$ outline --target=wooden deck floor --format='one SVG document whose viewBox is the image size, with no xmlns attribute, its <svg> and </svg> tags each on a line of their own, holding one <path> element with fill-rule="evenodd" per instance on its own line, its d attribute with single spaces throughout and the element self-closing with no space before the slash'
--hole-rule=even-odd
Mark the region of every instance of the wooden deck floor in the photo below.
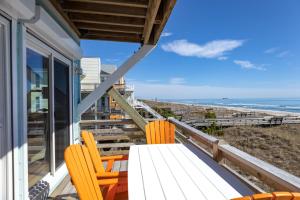
<svg viewBox="0 0 300 200">
<path fill-rule="evenodd" d="M 72 184 L 69 175 L 64 178 L 64 179 L 60 184 L 51 194 L 49 198 L 49 199 L 62 200 L 73 200 L 78 199 L 77 193 L 75 188 Z M 113 168 L 113 171 L 127 171 L 128 167 L 128 162 L 126 161 L 116 161 Z M 105 168 L 106 167 L 106 163 L 104 163 Z"/>
<path fill-rule="evenodd" d="M 49 199 L 53 199 L 62 200 L 67 199 L 69 200 L 78 199 L 77 193 L 75 188 L 71 183 L 71 181 L 69 176 L 70 175 L 66 176 L 59 186 L 51 194 Z"/>
</svg>

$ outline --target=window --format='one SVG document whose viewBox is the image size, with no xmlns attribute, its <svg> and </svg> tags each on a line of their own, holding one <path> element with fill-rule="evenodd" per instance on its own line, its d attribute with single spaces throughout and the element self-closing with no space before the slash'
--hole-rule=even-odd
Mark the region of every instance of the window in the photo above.
<svg viewBox="0 0 300 200">
<path fill-rule="evenodd" d="M 59 60 L 55 58 L 54 61 L 54 113 L 55 121 L 54 119 L 55 127 L 55 164 L 56 168 L 60 166 L 64 161 L 64 150 L 69 144 L 69 128 L 70 124 L 69 115 L 69 66 Z"/>
<path fill-rule="evenodd" d="M 50 154 L 49 131 L 50 133 L 49 124 L 49 99 L 44 97 L 43 101 L 44 101 L 43 107 L 41 107 L 40 102 L 42 96 L 43 96 L 41 91 L 34 89 L 35 87 L 37 79 L 33 77 L 39 76 L 41 81 L 43 82 L 43 87 L 48 89 L 49 85 L 49 58 L 42 55 L 30 49 L 27 49 L 27 110 L 28 122 L 27 126 L 28 148 L 28 172 L 29 188 L 35 184 L 50 171 Z"/>
<path fill-rule="evenodd" d="M 101 76 L 101 83 L 105 81 L 106 79 L 107 81 L 107 76 Z"/>
<path fill-rule="evenodd" d="M 37 73 L 36 76 L 36 88 L 40 88 L 40 77 Z"/>
<path fill-rule="evenodd" d="M 36 103 L 35 101 L 36 107 L 36 111 L 37 113 L 40 109 L 40 98 L 38 95 L 36 98 Z"/>
</svg>

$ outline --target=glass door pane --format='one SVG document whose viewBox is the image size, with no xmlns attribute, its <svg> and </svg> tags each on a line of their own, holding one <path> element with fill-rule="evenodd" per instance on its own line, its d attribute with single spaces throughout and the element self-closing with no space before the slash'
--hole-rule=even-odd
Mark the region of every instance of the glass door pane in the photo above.
<svg viewBox="0 0 300 200">
<path fill-rule="evenodd" d="M 55 128 L 55 164 L 56 168 L 60 166 L 64 161 L 64 150 L 69 144 L 70 137 L 69 136 L 70 116 L 69 107 L 70 109 L 69 102 L 69 66 L 57 59 L 54 59 L 54 114 L 55 120 L 54 118 Z"/>
<path fill-rule="evenodd" d="M 28 130 L 27 134 L 28 140 L 28 175 L 29 187 L 33 186 L 36 183 L 44 177 L 50 170 L 50 154 L 49 147 L 50 149 L 49 130 L 49 62 L 49 58 L 42 55 L 28 48 L 26 52 L 27 56 L 27 104 Z"/>
</svg>

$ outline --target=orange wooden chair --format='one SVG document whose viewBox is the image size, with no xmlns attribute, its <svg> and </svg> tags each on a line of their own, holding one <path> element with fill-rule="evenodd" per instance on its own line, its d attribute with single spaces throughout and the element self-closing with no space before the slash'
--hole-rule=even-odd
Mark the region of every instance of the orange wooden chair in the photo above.
<svg viewBox="0 0 300 200">
<path fill-rule="evenodd" d="M 71 180 L 75 187 L 77 191 L 78 195 L 81 200 L 112 200 L 117 199 L 119 200 L 124 199 L 128 199 L 128 192 L 127 178 L 123 178 L 101 179 L 97 179 L 90 156 L 86 147 L 78 144 L 67 147 L 64 153 L 64 156 Z M 106 190 L 102 189 L 102 192 L 100 189 L 101 186 L 105 186 Z"/>
<path fill-rule="evenodd" d="M 251 196 L 248 196 L 231 199 L 234 200 L 300 200 L 300 193 L 288 192 L 274 192 L 272 193 L 267 193 L 255 194 Z"/>
<path fill-rule="evenodd" d="M 127 171 L 119 172 L 112 172 L 112 169 L 115 161 L 126 160 L 128 160 L 128 155 L 124 155 L 106 156 L 101 157 L 96 145 L 93 134 L 90 132 L 86 131 L 82 131 L 81 135 L 83 139 L 84 143 L 84 144 L 87 148 L 91 158 L 97 177 L 102 178 L 123 177 L 127 177 Z M 104 167 L 103 162 L 106 161 L 107 163 L 106 170 Z"/>
<path fill-rule="evenodd" d="M 145 127 L 147 144 L 170 144 L 175 143 L 175 125 L 165 120 L 158 120 L 148 123 Z"/>
</svg>

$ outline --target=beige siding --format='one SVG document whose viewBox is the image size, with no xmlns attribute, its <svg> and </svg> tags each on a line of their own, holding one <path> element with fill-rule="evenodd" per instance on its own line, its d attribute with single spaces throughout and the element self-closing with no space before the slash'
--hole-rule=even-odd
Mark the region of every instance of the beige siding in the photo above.
<svg viewBox="0 0 300 200">
<path fill-rule="evenodd" d="M 83 71 L 84 76 L 85 76 L 81 81 L 82 84 L 98 84 L 100 83 L 100 79 L 101 63 L 100 58 L 82 58 L 81 61 L 81 67 Z"/>
</svg>

